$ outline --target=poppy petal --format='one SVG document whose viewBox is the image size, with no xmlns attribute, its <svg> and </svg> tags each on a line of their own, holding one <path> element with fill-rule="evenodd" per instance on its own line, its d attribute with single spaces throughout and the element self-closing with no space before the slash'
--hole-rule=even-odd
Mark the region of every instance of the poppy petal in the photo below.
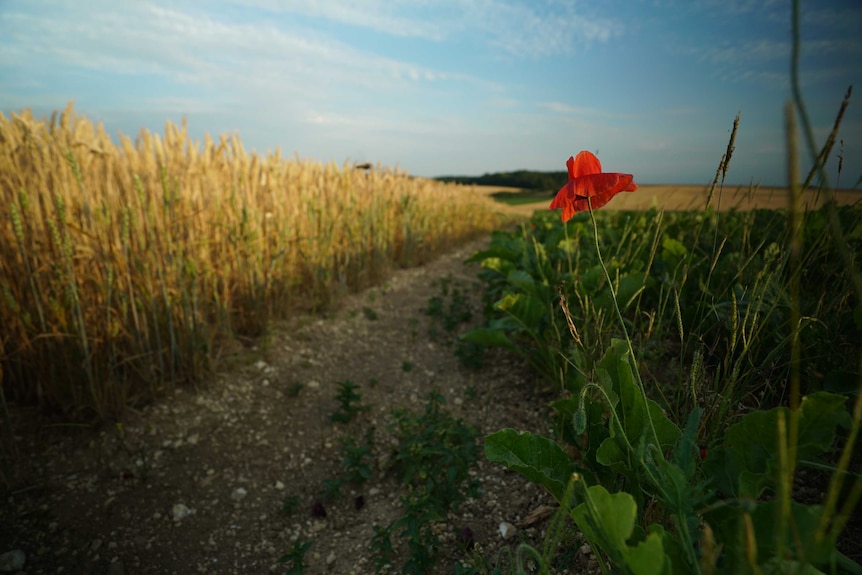
<svg viewBox="0 0 862 575">
<path fill-rule="evenodd" d="M 560 189 L 552 201 L 549 207 L 551 210 L 565 207 L 567 203 L 572 202 L 575 198 L 574 189 L 572 184 L 573 180 L 569 180 L 569 182 Z"/>
<path fill-rule="evenodd" d="M 569 171 L 570 179 L 578 178 L 583 176 L 601 173 L 601 164 L 599 160 L 595 155 L 588 151 L 584 150 L 579 153 L 569 167 Z"/>
<path fill-rule="evenodd" d="M 623 174 L 615 173 L 597 173 L 579 177 L 572 181 L 575 195 L 582 197 L 590 197 L 606 193 L 611 190 L 615 190 L 620 184 Z"/>
<path fill-rule="evenodd" d="M 575 178 L 574 170 L 575 160 L 573 156 L 570 156 L 566 163 L 568 170 L 569 181 Z"/>
</svg>

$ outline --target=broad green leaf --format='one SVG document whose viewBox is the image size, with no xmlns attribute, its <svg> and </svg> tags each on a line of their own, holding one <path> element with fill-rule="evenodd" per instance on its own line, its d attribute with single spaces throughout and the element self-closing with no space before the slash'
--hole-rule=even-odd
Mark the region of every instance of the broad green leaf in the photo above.
<svg viewBox="0 0 862 575">
<path fill-rule="evenodd" d="M 552 300 L 548 286 L 537 280 L 527 272 L 522 270 L 516 270 L 509 273 L 506 281 L 520 292 L 531 296 L 543 302 L 549 302 Z"/>
<path fill-rule="evenodd" d="M 521 292 L 529 294 L 534 293 L 535 280 L 525 270 L 512 270 L 507 276 L 507 282 Z"/>
<path fill-rule="evenodd" d="M 587 488 L 588 495 L 596 512 L 595 517 L 591 514 L 586 502 L 580 504 L 571 511 L 571 516 L 582 532 L 589 540 L 597 543 L 612 555 L 619 556 L 619 552 L 626 547 L 626 542 L 631 536 L 634 528 L 637 508 L 633 497 L 626 492 L 610 493 L 601 485 L 594 485 Z"/>
<path fill-rule="evenodd" d="M 835 539 L 826 538 L 819 543 L 815 542 L 815 535 L 823 508 L 818 505 L 805 505 L 792 501 L 789 525 L 781 525 L 779 519 L 779 503 L 774 500 L 759 505 L 751 515 L 755 531 L 759 560 L 765 560 L 776 555 L 776 537 L 779 532 L 784 533 L 784 547 L 792 553 L 791 558 L 823 566 L 829 562 L 835 551 Z"/>
<path fill-rule="evenodd" d="M 689 415 L 686 425 L 678 443 L 673 453 L 673 462 L 680 467 L 688 478 L 692 477 L 696 467 L 695 464 L 698 449 L 696 444 L 697 436 L 697 431 L 701 418 L 703 410 L 699 407 L 695 407 Z"/>
<path fill-rule="evenodd" d="M 661 535 L 657 533 L 653 533 L 633 547 L 626 547 L 624 554 L 629 569 L 636 575 L 658 575 L 664 572 L 665 557 Z"/>
<path fill-rule="evenodd" d="M 614 338 L 599 367 L 607 371 L 613 385 L 612 389 L 619 397 L 619 402 L 615 409 L 629 442 L 633 445 L 642 437 L 650 443 L 653 439 L 646 414 L 649 413 L 662 451 L 672 447 L 680 436 L 680 430 L 664 414 L 660 407 L 652 400 L 647 400 L 645 407 L 643 394 L 636 383 L 630 362 L 630 356 L 626 342 Z M 612 426 L 611 435 L 616 433 Z"/>
<path fill-rule="evenodd" d="M 524 243 L 522 239 L 516 237 L 509 232 L 499 231 L 492 232 L 490 247 L 486 250 L 480 251 L 475 254 L 466 260 L 468 263 L 484 260 L 488 258 L 498 258 L 510 262 L 517 263 L 524 251 Z"/>
<path fill-rule="evenodd" d="M 666 236 L 665 236 L 662 241 L 661 259 L 668 263 L 671 268 L 674 268 L 687 257 L 688 251 L 684 245 L 679 240 Z"/>
<path fill-rule="evenodd" d="M 815 536 L 823 508 L 821 506 L 805 505 L 792 501 L 789 521 L 782 526 L 779 512 L 780 504 L 775 500 L 759 504 L 751 500 L 741 500 L 739 505 L 728 505 L 714 508 L 705 514 L 704 518 L 713 530 L 717 543 L 725 548 L 723 556 L 727 572 L 738 572 L 747 567 L 746 549 L 747 531 L 746 523 L 753 525 L 757 559 L 764 571 L 775 572 L 771 566 L 776 557 L 779 534 L 783 534 L 783 548 L 785 560 L 809 563 L 817 567 L 825 567 L 838 558 L 834 538 L 827 537 L 817 542 Z"/>
<path fill-rule="evenodd" d="M 612 494 L 599 484 L 587 488 L 587 495 L 596 514 L 591 513 L 586 502 L 579 505 L 571 511 L 571 516 L 587 539 L 596 543 L 616 562 L 621 563 L 630 571 L 636 575 L 660 575 L 664 572 L 665 560 L 661 532 L 652 532 L 643 540 L 632 546 L 627 543 L 634 533 L 637 507 L 633 498 L 629 493 L 621 492 Z"/>
<path fill-rule="evenodd" d="M 601 444 L 596 452 L 596 461 L 604 466 L 609 467 L 615 471 L 624 475 L 629 476 L 635 469 L 633 464 L 626 455 L 627 448 L 621 446 L 622 442 L 614 437 L 607 437 Z"/>
<path fill-rule="evenodd" d="M 789 408 L 778 407 L 767 411 L 757 411 L 747 414 L 737 423 L 728 429 L 722 446 L 711 450 L 703 466 L 705 474 L 713 477 L 717 488 L 730 495 L 757 499 L 764 489 L 774 484 L 778 441 L 777 422 L 779 412 L 789 421 Z M 803 398 L 800 408 L 797 458 L 812 459 L 828 450 L 835 440 L 835 427 L 849 425 L 850 417 L 844 406 L 846 397 L 826 392 L 819 392 Z"/>
<path fill-rule="evenodd" d="M 547 304 L 533 296 L 524 293 L 514 294 L 509 293 L 496 303 L 497 308 L 507 312 L 519 322 L 523 328 L 534 335 L 538 333 L 540 323 L 547 314 L 548 310 Z"/>
<path fill-rule="evenodd" d="M 799 438 L 797 450 L 798 457 L 808 458 L 819 455 L 830 449 L 835 439 L 835 429 L 837 425 L 847 429 L 851 424 L 851 418 L 845 407 L 846 397 L 826 392 L 820 392 L 809 396 L 803 397 L 799 422 Z"/>
<path fill-rule="evenodd" d="M 476 343 L 487 346 L 500 347 L 516 350 L 516 347 L 503 330 L 487 327 L 477 327 L 459 336 L 459 339 Z"/>
<path fill-rule="evenodd" d="M 481 267 L 487 269 L 493 270 L 505 276 L 514 268 L 514 264 L 501 258 L 495 257 L 489 257 L 481 261 Z"/>
<path fill-rule="evenodd" d="M 518 472 L 527 479 L 545 487 L 557 501 L 562 501 L 566 487 L 571 477 L 574 467 L 569 457 L 557 443 L 545 437 L 527 432 L 520 433 L 516 430 L 507 428 L 485 437 L 485 456 L 490 461 L 503 464 L 509 469 Z"/>
</svg>

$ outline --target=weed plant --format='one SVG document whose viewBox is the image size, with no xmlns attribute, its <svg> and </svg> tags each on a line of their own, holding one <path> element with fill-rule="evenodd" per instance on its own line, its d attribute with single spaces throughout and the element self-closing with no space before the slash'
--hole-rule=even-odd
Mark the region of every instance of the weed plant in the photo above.
<svg viewBox="0 0 862 575">
<path fill-rule="evenodd" d="M 457 242 L 491 229 L 499 222 L 491 201 L 458 186 L 413 177 L 396 170 L 360 171 L 344 166 L 281 157 L 279 150 L 263 155 L 246 151 L 236 134 L 193 142 L 185 127 L 167 123 L 163 137 L 143 130 L 135 140 L 121 135 L 116 145 L 100 126 L 75 113 L 71 105 L 46 120 L 36 120 L 29 111 L 0 117 L 0 327 L 0 347 L 4 400 L 37 404 L 79 419 L 106 418 L 185 381 L 201 380 L 230 340 L 252 338 L 265 333 L 269 318 L 282 317 L 298 309 L 321 310 L 341 294 L 380 282 L 390 268 L 421 264 Z"/>
<path fill-rule="evenodd" d="M 336 383 L 339 389 L 336 395 L 336 400 L 339 405 L 337 410 L 331 414 L 330 421 L 334 423 L 346 423 L 351 421 L 359 413 L 367 409 L 367 406 L 361 405 L 361 394 L 357 391 L 359 387 L 358 385 L 349 380 Z"/>
<path fill-rule="evenodd" d="M 595 213 L 592 207 L 562 225 L 554 214 L 539 215 L 513 233 L 496 232 L 488 249 L 476 254 L 487 286 L 486 325 L 463 336 L 470 341 L 512 349 L 558 387 L 562 397 L 551 404 L 557 422 L 555 438 L 505 428 L 485 439 L 485 456 L 544 486 L 560 504 L 559 516 L 570 518 L 590 543 L 603 573 L 862 573 L 860 565 L 837 550 L 838 536 L 855 515 L 862 488 L 855 443 L 862 420 L 862 280 L 858 264 L 862 255 L 862 205 L 839 208 L 830 200 L 817 211 L 803 211 L 803 195 L 831 194 L 825 167 L 851 94 L 849 89 L 825 147 L 816 150 L 795 74 L 799 36 L 794 47 L 794 101 L 786 110 L 789 195 L 787 211 L 720 212 L 716 209 L 731 160 L 739 121 L 738 116 L 702 213 Z M 823 502 L 799 501 L 793 494 L 800 467 L 822 473 L 829 483 Z M 814 167 L 803 184 L 798 169 L 797 116 L 801 121 Z M 553 556 L 555 529 L 550 530 L 538 570 L 547 574 Z M 798 1 L 794 5 L 794 32 L 798 35 Z"/>
<path fill-rule="evenodd" d="M 304 562 L 305 553 L 310 549 L 312 542 L 301 542 L 297 540 L 289 552 L 276 561 L 281 564 L 286 564 L 287 568 L 285 575 L 301 575 L 305 572 L 306 566 Z"/>
</svg>

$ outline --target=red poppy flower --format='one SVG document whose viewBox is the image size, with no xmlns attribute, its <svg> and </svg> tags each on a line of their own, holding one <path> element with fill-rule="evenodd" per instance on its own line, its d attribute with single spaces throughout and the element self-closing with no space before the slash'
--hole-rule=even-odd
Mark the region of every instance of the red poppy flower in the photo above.
<svg viewBox="0 0 862 575">
<path fill-rule="evenodd" d="M 631 174 L 615 173 L 602 173 L 600 162 L 596 156 L 587 151 L 582 151 L 575 157 L 570 157 L 567 163 L 569 175 L 569 181 L 557 194 L 551 203 L 549 209 L 563 208 L 562 221 L 565 222 L 572 218 L 575 213 L 591 209 L 597 209 L 608 203 L 617 193 L 625 191 L 636 191 L 638 187 Z"/>
</svg>

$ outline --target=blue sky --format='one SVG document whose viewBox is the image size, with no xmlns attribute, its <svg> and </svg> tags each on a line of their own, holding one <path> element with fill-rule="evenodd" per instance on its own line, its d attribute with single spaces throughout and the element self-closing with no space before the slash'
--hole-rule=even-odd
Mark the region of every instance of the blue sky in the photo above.
<svg viewBox="0 0 862 575">
<path fill-rule="evenodd" d="M 743 113 L 729 178 L 734 183 L 785 184 L 783 104 L 789 97 L 790 0 L 283 0 L 143 1 L 0 0 L 0 108 L 6 113 L 28 107 L 41 117 L 75 99 L 77 112 L 102 121 L 109 133 L 137 134 L 142 127 L 162 133 L 165 120 L 179 122 L 187 116 L 192 137 L 238 131 L 247 149 L 265 152 L 279 146 L 283 154 L 323 161 L 380 162 L 422 176 L 481 173 L 520 169 L 565 170 L 565 159 L 583 149 L 597 151 L 605 170 L 633 173 L 639 183 L 705 183 L 711 181 L 737 111 Z M 862 173 L 862 5 L 858 0 L 803 0 L 803 89 L 819 141 L 824 142 L 848 85 L 857 88 L 843 125 L 844 167 L 841 184 L 853 185 Z M 831 164 L 833 184 L 837 161 Z"/>
</svg>

